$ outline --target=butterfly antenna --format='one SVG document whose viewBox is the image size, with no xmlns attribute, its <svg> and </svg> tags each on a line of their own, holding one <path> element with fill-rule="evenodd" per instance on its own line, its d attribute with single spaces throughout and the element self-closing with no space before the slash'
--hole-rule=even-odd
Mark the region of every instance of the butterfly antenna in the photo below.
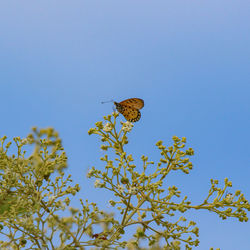
<svg viewBox="0 0 250 250">
<path fill-rule="evenodd" d="M 102 101 L 101 104 L 109 103 L 110 102 L 114 102 L 113 98 L 112 100 L 108 101 Z"/>
</svg>

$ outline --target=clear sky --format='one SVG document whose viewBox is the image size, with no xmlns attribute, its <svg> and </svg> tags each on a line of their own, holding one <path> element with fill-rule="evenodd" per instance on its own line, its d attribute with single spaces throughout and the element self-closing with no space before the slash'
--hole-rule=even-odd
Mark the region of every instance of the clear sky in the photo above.
<svg viewBox="0 0 250 250">
<path fill-rule="evenodd" d="M 222 182 L 226 176 L 233 181 L 232 191 L 240 188 L 250 200 L 250 111 L 250 0 L 172 1 L 168 0 L 150 1 L 87 0 L 61 1 L 7 0 L 0 2 L 0 82 L 1 108 L 0 136 L 7 135 L 9 138 L 28 135 L 32 126 L 45 127 L 52 126 L 59 132 L 69 159 L 69 167 L 67 172 L 72 174 L 76 183 L 80 183 L 82 187 L 81 197 L 95 200 L 106 209 L 102 192 L 89 186 L 94 183 L 86 180 L 86 171 L 90 166 L 103 167 L 98 159 L 102 154 L 99 148 L 99 138 L 87 134 L 88 129 L 104 116 L 112 112 L 112 104 L 100 105 L 101 101 L 113 99 L 119 101 L 132 97 L 144 98 L 145 102 L 141 120 L 136 124 L 129 138 L 128 152 L 133 152 L 136 159 L 145 154 L 155 161 L 160 157 L 154 145 L 160 139 L 168 145 L 172 136 L 186 136 L 190 147 L 194 148 L 196 154 L 193 158 L 194 168 L 189 176 L 180 173 L 170 175 L 168 182 L 179 187 L 184 194 L 188 194 L 190 199 L 198 203 L 206 195 L 211 178 L 216 178 Z M 200 250 L 219 247 L 227 250 L 250 249 L 250 223 L 240 223 L 234 219 L 223 221 L 214 214 L 202 211 L 197 216 L 191 215 L 200 227 Z"/>
</svg>

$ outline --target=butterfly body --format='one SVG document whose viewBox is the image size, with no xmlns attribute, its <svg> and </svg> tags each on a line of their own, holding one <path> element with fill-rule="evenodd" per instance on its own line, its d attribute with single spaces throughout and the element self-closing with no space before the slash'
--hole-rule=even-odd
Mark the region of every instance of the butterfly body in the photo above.
<svg viewBox="0 0 250 250">
<path fill-rule="evenodd" d="M 139 110 L 140 109 L 144 107 L 144 102 L 142 99 L 138 98 L 129 98 L 131 99 L 127 99 L 119 103 L 115 102 L 114 103 L 116 107 L 117 111 L 123 115 L 127 121 L 134 122 L 138 121 L 141 117 L 141 114 Z"/>
</svg>

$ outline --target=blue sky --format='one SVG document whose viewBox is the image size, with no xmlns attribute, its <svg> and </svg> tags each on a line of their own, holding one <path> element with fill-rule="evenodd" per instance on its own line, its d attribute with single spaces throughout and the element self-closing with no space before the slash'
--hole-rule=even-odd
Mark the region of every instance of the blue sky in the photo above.
<svg viewBox="0 0 250 250">
<path fill-rule="evenodd" d="M 69 159 L 69 167 L 67 172 L 72 174 L 75 182 L 82 184 L 82 196 L 90 199 L 94 197 L 101 204 L 103 200 L 102 191 L 93 189 L 85 177 L 87 170 L 90 166 L 102 167 L 98 159 L 102 154 L 99 148 L 99 139 L 88 135 L 86 131 L 104 116 L 112 112 L 112 104 L 100 105 L 101 101 L 113 99 L 117 101 L 132 97 L 144 98 L 145 102 L 141 119 L 134 127 L 127 150 L 134 153 L 137 158 L 144 154 L 155 160 L 159 157 L 154 145 L 160 138 L 167 145 L 173 135 L 186 136 L 190 147 L 194 147 L 195 153 L 193 159 L 194 169 L 188 176 L 181 174 L 171 175 L 168 181 L 177 186 L 193 200 L 199 202 L 206 194 L 211 177 L 222 181 L 226 177 L 233 181 L 233 191 L 240 188 L 250 200 L 250 159 L 249 134 L 250 120 L 249 108 L 250 78 L 250 2 L 246 0 L 174 1 L 165 0 L 157 1 L 117 1 L 113 0 L 99 1 L 94 0 L 54 1 L 17 1 L 13 0 L 0 2 L 0 72 L 1 113 L 0 134 L 10 137 L 28 135 L 32 126 L 45 127 L 52 126 L 59 132 Z M 191 215 L 200 227 L 200 246 L 196 249 L 207 249 L 211 246 L 229 250 L 248 249 L 250 244 L 249 223 L 240 223 L 233 219 L 223 221 L 213 214 L 202 212 L 199 216 Z"/>
</svg>

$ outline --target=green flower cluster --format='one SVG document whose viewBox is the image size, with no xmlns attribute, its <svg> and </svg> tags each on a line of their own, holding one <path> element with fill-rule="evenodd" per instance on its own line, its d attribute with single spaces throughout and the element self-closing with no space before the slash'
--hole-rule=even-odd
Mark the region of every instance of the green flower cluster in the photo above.
<svg viewBox="0 0 250 250">
<path fill-rule="evenodd" d="M 90 246 L 100 249 L 117 249 L 121 248 L 132 249 L 149 249 L 191 249 L 199 244 L 199 229 L 194 221 L 188 221 L 186 214 L 190 210 L 206 210 L 216 213 L 222 220 L 233 216 L 241 222 L 248 220 L 247 213 L 250 209 L 250 203 L 239 190 L 229 193 L 228 189 L 232 189 L 232 184 L 226 177 L 221 188 L 218 180 L 211 180 L 211 185 L 208 194 L 200 204 L 194 204 L 178 189 L 177 185 L 169 186 L 167 180 L 170 172 L 178 171 L 187 175 L 193 167 L 190 157 L 194 155 L 194 150 L 186 147 L 186 138 L 172 137 L 172 145 L 166 147 L 162 141 L 155 143 L 159 151 L 159 159 L 155 163 L 143 154 L 138 162 L 133 155 L 125 151 L 128 140 L 128 134 L 133 130 L 133 123 L 127 122 L 117 123 L 118 112 L 111 115 L 104 117 L 104 122 L 97 122 L 95 128 L 91 128 L 88 133 L 96 135 L 101 138 L 103 155 L 100 159 L 103 165 L 101 169 L 92 167 L 86 177 L 94 179 L 94 186 L 110 192 L 113 196 L 107 203 L 117 215 L 105 212 L 99 209 L 96 203 L 80 199 L 78 208 L 70 206 L 72 196 L 76 196 L 80 189 L 80 184 L 71 185 L 73 181 L 71 175 L 65 176 L 64 171 L 67 166 L 67 157 L 62 146 L 58 133 L 51 128 L 41 130 L 34 128 L 32 133 L 25 138 L 16 137 L 13 141 L 17 149 L 16 153 L 12 155 L 11 142 L 6 143 L 7 137 L 0 138 L 0 232 L 1 236 L 0 249 L 83 249 Z M 128 232 L 133 236 L 128 240 Z"/>
</svg>

